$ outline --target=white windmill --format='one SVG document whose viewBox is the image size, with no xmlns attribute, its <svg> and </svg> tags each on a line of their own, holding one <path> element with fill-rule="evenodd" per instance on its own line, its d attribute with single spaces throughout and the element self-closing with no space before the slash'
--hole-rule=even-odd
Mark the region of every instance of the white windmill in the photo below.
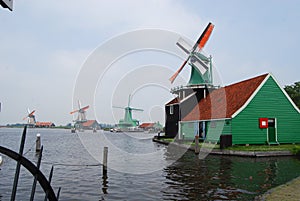
<svg viewBox="0 0 300 201">
<path fill-rule="evenodd" d="M 30 111 L 29 107 L 27 111 L 28 112 L 27 116 L 26 116 L 22 119 L 25 120 L 27 119 L 27 124 L 30 126 L 34 126 L 36 123 L 35 114 L 34 116 L 35 110 L 31 111 Z"/>
<path fill-rule="evenodd" d="M 78 109 L 71 112 L 69 113 L 71 114 L 78 113 L 77 119 L 74 121 L 77 123 L 82 123 L 87 121 L 86 115 L 86 111 L 89 107 L 89 105 L 85 106 L 86 107 L 81 107 L 80 101 L 78 99 Z"/>
</svg>

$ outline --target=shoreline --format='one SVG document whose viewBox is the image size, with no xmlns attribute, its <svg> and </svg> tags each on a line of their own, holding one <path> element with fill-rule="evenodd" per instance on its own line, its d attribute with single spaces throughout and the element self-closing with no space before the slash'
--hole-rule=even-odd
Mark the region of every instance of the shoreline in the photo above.
<svg viewBox="0 0 300 201">
<path fill-rule="evenodd" d="M 286 156 L 295 156 L 294 154 L 287 150 L 277 151 L 241 151 L 222 149 L 211 149 L 201 148 L 201 151 L 207 153 L 214 155 L 236 156 L 247 157 L 267 157 Z M 173 145 L 190 150 L 195 152 L 195 146 L 193 145 L 179 144 L 181 143 L 172 142 L 172 146 Z M 169 142 L 158 139 L 157 136 L 154 136 L 152 140 L 153 141 L 161 144 L 168 145 L 171 143 Z"/>
<path fill-rule="evenodd" d="M 256 196 L 254 199 L 254 201 L 280 201 L 284 200 L 295 201 L 299 201 L 300 199 L 300 194 L 298 193 L 300 186 L 300 176 L 299 176 L 286 183 L 273 188 L 264 193 L 264 194 Z"/>
<path fill-rule="evenodd" d="M 275 187 L 260 195 L 257 195 L 254 199 L 254 201 L 283 201 L 281 200 L 299 201 L 300 199 L 300 193 L 298 193 L 298 192 L 300 188 L 300 176 L 299 176 L 281 185 Z M 238 151 L 222 149 L 214 149 L 212 150 L 207 150 L 210 152 L 206 152 L 206 153 L 214 155 L 220 155 L 244 157 L 266 157 L 289 156 L 295 156 L 294 154 L 289 151 Z M 195 152 L 195 146 L 193 145 L 188 146 L 190 145 L 176 143 L 172 142 L 172 145 L 187 149 L 187 150 Z M 168 145 L 171 143 L 169 142 L 158 139 L 156 135 L 152 140 L 155 142 L 163 144 Z"/>
</svg>

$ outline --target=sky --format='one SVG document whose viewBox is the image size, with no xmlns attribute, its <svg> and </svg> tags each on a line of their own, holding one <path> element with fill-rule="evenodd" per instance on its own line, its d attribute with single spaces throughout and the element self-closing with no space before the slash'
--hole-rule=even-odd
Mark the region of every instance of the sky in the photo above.
<svg viewBox="0 0 300 201">
<path fill-rule="evenodd" d="M 25 123 L 23 119 L 27 114 L 27 109 L 36 110 L 37 121 L 51 121 L 58 125 L 65 125 L 77 117 L 68 114 L 78 107 L 79 98 L 82 106 L 90 105 L 87 115 L 87 119 L 96 119 L 102 123 L 115 123 L 122 117 L 124 111 L 112 107 L 116 106 L 127 107 L 129 94 L 132 94 L 130 105 L 145 110 L 141 112 L 134 112 L 133 116 L 142 122 L 157 121 L 164 122 L 164 104 L 174 97 L 168 89 L 184 83 L 189 72 L 187 66 L 180 79 L 172 85 L 167 80 L 184 61 L 184 54 L 175 56 L 166 51 L 146 50 L 134 52 L 114 60 L 96 80 L 93 93 L 90 99 L 77 94 L 79 79 L 94 58 L 110 58 L 111 54 L 116 54 L 114 47 L 103 50 L 106 44 L 112 44 L 124 35 L 137 32 L 141 35 L 143 30 L 149 31 L 158 30 L 162 33 L 173 33 L 165 40 L 175 44 L 177 35 L 195 42 L 209 21 L 216 25 L 212 34 L 204 49 L 205 53 L 212 55 L 215 68 L 214 73 L 218 75 L 221 85 L 226 85 L 269 72 L 273 74 L 281 86 L 289 85 L 300 80 L 300 70 L 298 66 L 298 57 L 300 41 L 300 2 L 296 0 L 239 1 L 235 0 L 190 1 L 154 0 L 107 1 L 95 0 L 70 0 L 58 1 L 16 0 L 12 11 L 0 7 L 0 100 L 1 104 L 0 125 L 15 123 Z M 157 41 L 163 37 L 146 34 L 144 40 L 163 45 L 165 41 Z M 136 43 L 140 39 L 120 42 L 120 48 Z M 87 86 L 93 80 L 86 79 Z M 101 61 L 95 60 L 99 66 Z"/>
</svg>

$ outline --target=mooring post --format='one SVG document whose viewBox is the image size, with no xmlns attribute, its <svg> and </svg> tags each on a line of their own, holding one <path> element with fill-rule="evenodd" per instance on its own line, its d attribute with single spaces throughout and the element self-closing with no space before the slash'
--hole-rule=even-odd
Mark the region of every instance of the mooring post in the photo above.
<svg viewBox="0 0 300 201">
<path fill-rule="evenodd" d="M 39 132 L 36 136 L 37 137 L 36 140 L 36 152 L 40 152 L 41 150 L 41 137 Z"/>
<path fill-rule="evenodd" d="M 195 138 L 195 154 L 199 154 L 200 151 L 199 146 L 199 135 L 196 135 Z"/>
<path fill-rule="evenodd" d="M 104 147 L 103 156 L 103 175 L 105 175 L 106 177 L 107 173 L 107 166 L 108 152 L 108 147 Z"/>
</svg>

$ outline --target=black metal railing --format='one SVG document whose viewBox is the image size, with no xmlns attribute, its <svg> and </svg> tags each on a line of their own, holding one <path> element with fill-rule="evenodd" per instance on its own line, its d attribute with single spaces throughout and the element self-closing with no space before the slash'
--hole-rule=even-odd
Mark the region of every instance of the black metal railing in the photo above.
<svg viewBox="0 0 300 201">
<path fill-rule="evenodd" d="M 47 179 L 40 170 L 41 158 L 42 160 L 43 145 L 39 153 L 38 158 L 37 165 L 34 165 L 33 163 L 23 156 L 23 151 L 26 137 L 27 127 L 26 125 L 23 130 L 20 147 L 19 149 L 19 153 L 17 153 L 9 149 L 2 146 L 0 146 L 0 153 L 1 153 L 17 161 L 16 169 L 11 197 L 11 201 L 14 201 L 16 196 L 21 166 L 25 168 L 33 175 L 34 179 L 31 192 L 30 200 L 33 201 L 35 193 L 37 181 L 40 185 L 45 193 L 45 201 L 48 199 L 50 201 L 58 201 L 61 188 L 58 189 L 57 195 L 56 196 L 51 185 L 51 181 L 53 173 L 53 166 L 52 166 L 49 177 L 49 182 Z"/>
</svg>

